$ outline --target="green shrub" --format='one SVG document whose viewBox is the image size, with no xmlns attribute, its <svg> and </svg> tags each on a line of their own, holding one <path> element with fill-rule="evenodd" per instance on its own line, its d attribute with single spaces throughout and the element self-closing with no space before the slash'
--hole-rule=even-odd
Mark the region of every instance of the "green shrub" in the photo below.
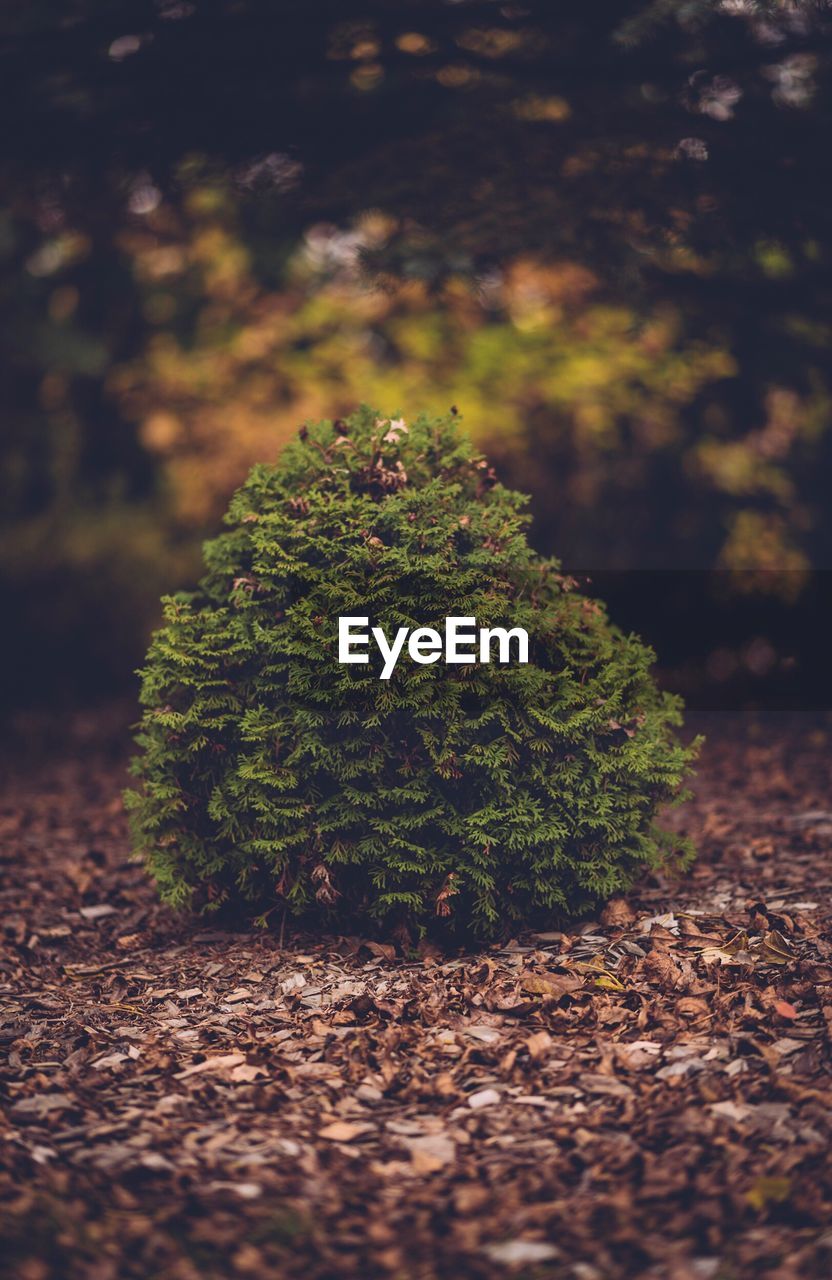
<svg viewBox="0 0 832 1280">
<path fill-rule="evenodd" d="M 649 648 L 611 625 L 602 608 L 526 544 L 525 499 L 500 484 L 451 419 L 390 422 L 365 407 L 347 421 L 305 427 L 274 466 L 258 465 L 231 502 L 226 531 L 205 546 L 207 572 L 198 591 L 165 600 L 166 624 L 153 638 L 143 676 L 138 790 L 128 794 L 136 844 L 169 903 L 203 908 L 247 903 L 261 911 L 309 912 L 345 928 L 378 923 L 421 930 L 432 922 L 489 936 L 518 921 L 583 910 L 630 884 L 639 871 L 689 854 L 653 824 L 657 805 L 676 795 L 693 753 L 675 740 L 680 702 L 655 688 Z M 479 626 L 525 627 L 529 637 L 529 664 L 418 665 L 404 656 L 384 681 L 377 650 L 364 666 L 338 662 L 338 618 L 363 614 L 391 635 L 401 626 L 443 629 L 448 616 L 475 616 Z"/>
</svg>

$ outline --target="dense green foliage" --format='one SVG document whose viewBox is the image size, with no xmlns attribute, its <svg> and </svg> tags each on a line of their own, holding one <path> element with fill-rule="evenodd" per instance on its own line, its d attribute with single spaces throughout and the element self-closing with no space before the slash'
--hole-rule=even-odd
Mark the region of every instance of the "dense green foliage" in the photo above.
<svg viewBox="0 0 832 1280">
<path fill-rule="evenodd" d="M 231 503 L 227 531 L 205 546 L 207 572 L 198 591 L 166 600 L 166 625 L 154 636 L 143 677 L 138 790 L 129 794 L 136 842 L 166 899 L 177 905 L 256 904 L 257 909 L 313 910 L 342 922 L 373 920 L 423 928 L 436 919 L 486 935 L 537 912 L 576 912 L 628 885 L 640 869 L 687 854 L 654 827 L 656 806 L 676 793 L 692 754 L 672 736 L 681 714 L 677 699 L 658 691 L 650 675 L 651 650 L 612 627 L 602 608 L 527 546 L 523 497 L 502 487 L 451 418 L 406 424 L 363 409 L 349 419 L 303 429 L 276 466 L 257 466 Z M 529 664 L 416 665 L 403 660 L 388 681 L 379 680 L 378 662 L 357 666 L 338 663 L 337 617 L 358 613 L 391 634 L 402 626 L 443 628 L 447 616 L 474 615 L 481 626 L 524 627 L 530 639 Z"/>
</svg>

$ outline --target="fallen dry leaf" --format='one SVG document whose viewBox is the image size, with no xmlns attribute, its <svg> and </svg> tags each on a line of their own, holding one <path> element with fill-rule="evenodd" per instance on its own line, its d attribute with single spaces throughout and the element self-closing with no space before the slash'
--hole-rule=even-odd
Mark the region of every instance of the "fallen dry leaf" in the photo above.
<svg viewBox="0 0 832 1280">
<path fill-rule="evenodd" d="M 788 1177 L 768 1176 L 763 1176 L 756 1179 L 747 1193 L 745 1198 L 754 1209 L 763 1210 L 770 1204 L 782 1204 L 790 1198 L 792 1183 Z"/>
<path fill-rule="evenodd" d="M 501 1095 L 497 1090 L 489 1088 L 469 1095 L 467 1100 L 468 1105 L 471 1109 L 478 1110 L 498 1104 L 501 1100 Z"/>
<path fill-rule="evenodd" d="M 637 920 L 636 913 L 625 898 L 613 898 L 606 905 L 601 915 L 601 924 L 611 928 L 628 928 Z"/>
<path fill-rule="evenodd" d="M 451 1138 L 442 1133 L 408 1138 L 404 1140 L 410 1152 L 414 1170 L 417 1174 L 426 1174 L 434 1172 L 454 1163 L 457 1153 L 457 1146 Z"/>
<path fill-rule="evenodd" d="M 175 1079 L 184 1080 L 196 1075 L 229 1072 L 234 1068 L 245 1062 L 245 1054 L 238 1051 L 222 1055 L 215 1055 L 207 1058 L 203 1061 L 194 1064 L 174 1075 Z"/>
<path fill-rule="evenodd" d="M 484 1246 L 483 1251 L 492 1262 L 512 1268 L 531 1266 L 561 1257 L 561 1251 L 554 1245 L 548 1242 L 517 1240 Z"/>
<path fill-rule="evenodd" d="M 319 1130 L 318 1136 L 329 1141 L 348 1143 L 374 1130 L 374 1126 L 370 1124 L 354 1123 L 343 1121 L 335 1121 L 325 1126 Z"/>
<path fill-rule="evenodd" d="M 552 1037 L 547 1031 L 539 1031 L 526 1040 L 526 1048 L 532 1060 L 537 1061 L 543 1058 L 548 1054 L 552 1044 Z"/>
<path fill-rule="evenodd" d="M 521 979 L 521 988 L 530 994 L 544 996 L 556 999 L 572 993 L 583 986 L 583 982 L 577 975 L 531 972 L 526 972 Z"/>
</svg>

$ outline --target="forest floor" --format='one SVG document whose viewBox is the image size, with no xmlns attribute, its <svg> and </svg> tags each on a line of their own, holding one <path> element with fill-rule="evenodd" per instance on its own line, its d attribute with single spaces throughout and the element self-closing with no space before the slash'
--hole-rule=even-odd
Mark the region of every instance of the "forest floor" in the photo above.
<svg viewBox="0 0 832 1280">
<path fill-rule="evenodd" d="M 699 845 L 699 862 L 680 882 L 649 880 L 594 919 L 473 954 L 397 956 L 392 947 L 360 939 L 222 931 L 161 908 L 140 868 L 129 861 L 120 791 L 125 780 L 123 740 L 82 722 L 65 750 L 33 768 L 22 748 L 5 765 L 0 804 L 3 952 L 0 964 L 0 1271 L 20 1280 L 252 1277 L 456 1278 L 726 1280 L 832 1275 L 832 1082 L 829 1075 L 832 1020 L 832 722 L 807 718 L 760 719 L 711 716 L 694 799 L 673 817 Z"/>
</svg>

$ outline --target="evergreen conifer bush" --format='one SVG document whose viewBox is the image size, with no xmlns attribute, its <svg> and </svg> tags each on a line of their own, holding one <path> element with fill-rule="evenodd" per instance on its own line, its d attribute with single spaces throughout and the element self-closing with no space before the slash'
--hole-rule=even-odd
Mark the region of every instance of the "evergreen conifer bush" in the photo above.
<svg viewBox="0 0 832 1280">
<path fill-rule="evenodd" d="M 152 640 L 143 676 L 137 788 L 128 795 L 136 844 L 168 902 L 202 908 L 230 904 L 269 914 L 275 908 L 314 913 L 340 927 L 403 926 L 419 932 L 434 922 L 488 936 L 518 921 L 581 911 L 627 886 L 643 868 L 686 859 L 689 851 L 655 826 L 656 807 L 677 795 L 693 752 L 675 739 L 681 703 L 657 689 L 649 670 L 653 654 L 637 637 L 616 630 L 601 607 L 526 543 L 525 498 L 502 487 L 451 418 L 406 424 L 363 408 L 348 420 L 305 427 L 275 465 L 257 465 L 231 502 L 226 531 L 205 546 L 206 574 L 198 590 L 165 599 L 165 624 Z M 418 665 L 403 654 L 389 679 L 380 679 L 381 657 L 371 645 L 366 666 L 339 662 L 338 619 L 359 615 L 393 635 L 400 626 L 444 628 L 448 616 L 474 616 L 479 627 L 524 627 L 529 638 L 529 662 Z"/>
</svg>

